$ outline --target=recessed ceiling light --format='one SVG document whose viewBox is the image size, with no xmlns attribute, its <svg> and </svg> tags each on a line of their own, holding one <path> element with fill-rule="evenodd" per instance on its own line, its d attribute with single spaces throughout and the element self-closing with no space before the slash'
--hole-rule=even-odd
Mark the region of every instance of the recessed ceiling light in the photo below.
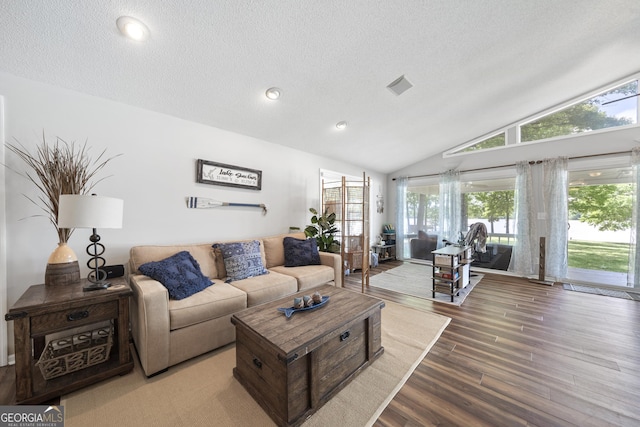
<svg viewBox="0 0 640 427">
<path fill-rule="evenodd" d="M 340 130 L 344 130 L 347 126 L 347 122 L 345 121 L 341 121 L 336 124 L 336 128 Z"/>
<path fill-rule="evenodd" d="M 126 16 L 122 16 L 117 19 L 116 23 L 119 30 L 123 35 L 133 40 L 138 41 L 143 41 L 147 39 L 149 35 L 149 30 L 147 26 L 143 23 L 137 19 L 132 17 Z"/>
<path fill-rule="evenodd" d="M 601 172 L 590 172 L 589 175 L 591 177 L 597 177 L 601 175 Z"/>
<path fill-rule="evenodd" d="M 265 96 L 269 99 L 272 100 L 278 100 L 282 93 L 281 89 L 280 89 L 276 87 L 271 87 L 265 92 Z"/>
</svg>

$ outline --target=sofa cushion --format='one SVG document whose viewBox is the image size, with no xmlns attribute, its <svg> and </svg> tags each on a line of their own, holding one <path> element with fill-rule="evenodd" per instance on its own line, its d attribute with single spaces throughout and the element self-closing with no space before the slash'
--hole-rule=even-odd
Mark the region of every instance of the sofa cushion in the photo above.
<svg viewBox="0 0 640 427">
<path fill-rule="evenodd" d="M 256 277 L 252 277 L 232 282 L 231 285 L 239 289 L 247 294 L 247 306 L 250 307 L 277 299 L 289 295 L 298 291 L 298 287 L 296 279 L 292 276 L 278 273 L 270 270 L 270 274 Z"/>
<path fill-rule="evenodd" d="M 212 281 L 207 277 L 202 274 L 198 262 L 186 251 L 182 251 L 169 257 L 159 261 L 153 261 L 140 265 L 139 269 L 144 275 L 148 276 L 161 283 L 167 288 L 170 298 L 180 300 L 188 297 L 212 285 Z"/>
<path fill-rule="evenodd" d="M 227 278 L 227 282 L 245 279 L 251 277 L 263 275 L 268 273 L 262 262 L 262 255 L 260 249 L 260 242 L 256 240 L 245 242 L 217 243 L 213 245 L 213 249 L 220 249 L 223 256 Z"/>
<path fill-rule="evenodd" d="M 289 275 L 296 279 L 298 291 L 300 291 L 312 288 L 331 282 L 335 280 L 335 272 L 333 268 L 326 265 L 308 265 L 310 266 L 291 267 L 279 266 L 271 268 L 272 273 L 279 273 Z"/>
<path fill-rule="evenodd" d="M 140 273 L 139 266 L 148 262 L 161 260 L 182 251 L 188 251 L 198 263 L 203 274 L 210 278 L 221 278 L 227 275 L 217 271 L 214 254 L 210 243 L 204 243 L 202 244 L 180 245 L 144 245 L 132 247 L 130 251 L 130 268 L 132 274 Z"/>
<path fill-rule="evenodd" d="M 274 266 L 282 266 L 285 262 L 284 248 L 283 239 L 286 237 L 291 237 L 299 239 L 306 239 L 304 232 L 299 232 L 295 233 L 284 234 L 263 238 L 264 249 L 265 253 L 265 267 L 268 269 Z"/>
<path fill-rule="evenodd" d="M 320 265 L 320 255 L 319 257 L 317 242 L 315 238 L 305 239 L 297 239 L 290 237 L 285 237 L 283 241 L 285 262 L 284 263 L 284 267 L 292 267 L 312 265 Z"/>
<path fill-rule="evenodd" d="M 216 283 L 216 285 L 207 288 L 187 298 L 180 300 L 169 300 L 170 330 L 175 330 L 217 318 L 237 312 L 247 307 L 247 297 L 245 293 L 229 284 L 223 283 Z"/>
</svg>

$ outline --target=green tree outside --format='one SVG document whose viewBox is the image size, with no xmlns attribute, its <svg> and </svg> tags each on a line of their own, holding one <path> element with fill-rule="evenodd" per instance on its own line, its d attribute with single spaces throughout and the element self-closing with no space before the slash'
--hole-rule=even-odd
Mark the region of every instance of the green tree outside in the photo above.
<svg viewBox="0 0 640 427">
<path fill-rule="evenodd" d="M 607 185 L 594 185 L 569 188 L 569 212 L 570 216 L 595 227 L 602 231 L 617 231 L 631 228 L 632 213 L 633 188 L 632 184 L 611 184 Z"/>
<path fill-rule="evenodd" d="M 514 211 L 514 190 L 508 190 L 506 191 L 495 191 L 472 193 L 467 193 L 467 203 L 469 216 L 476 218 L 480 218 L 487 219 L 490 224 L 490 233 L 494 234 L 494 223 L 502 219 L 506 219 L 506 234 L 510 233 L 509 224 Z"/>
<path fill-rule="evenodd" d="M 520 127 L 522 142 L 534 141 L 549 138 L 574 134 L 599 129 L 621 126 L 634 123 L 629 119 L 610 116 L 599 108 L 607 98 L 607 95 L 618 94 L 622 96 L 637 93 L 638 85 L 635 81 L 610 91 L 604 95 L 598 96 L 535 120 Z"/>
</svg>

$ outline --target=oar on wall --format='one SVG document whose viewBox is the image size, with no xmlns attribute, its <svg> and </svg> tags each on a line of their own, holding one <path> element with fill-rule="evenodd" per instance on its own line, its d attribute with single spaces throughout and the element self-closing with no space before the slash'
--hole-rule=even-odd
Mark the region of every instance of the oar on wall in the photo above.
<svg viewBox="0 0 640 427">
<path fill-rule="evenodd" d="M 220 207 L 225 206 L 248 207 L 252 207 L 261 208 L 263 215 L 266 215 L 267 209 L 264 204 L 257 204 L 237 203 L 223 202 L 212 199 L 207 198 L 195 197 L 186 197 L 187 208 L 207 209 Z"/>
</svg>

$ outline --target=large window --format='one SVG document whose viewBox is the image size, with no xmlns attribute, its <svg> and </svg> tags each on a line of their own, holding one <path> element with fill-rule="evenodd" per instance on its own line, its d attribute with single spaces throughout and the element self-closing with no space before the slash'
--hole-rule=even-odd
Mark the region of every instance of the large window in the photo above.
<svg viewBox="0 0 640 427">
<path fill-rule="evenodd" d="M 462 188 L 463 196 L 463 222 L 468 228 L 464 231 L 471 230 L 472 224 L 481 223 L 486 227 L 487 237 L 486 252 L 475 252 L 474 257 L 473 267 L 501 270 L 507 270 L 511 259 L 514 240 L 515 204 L 514 198 L 515 178 L 502 178 L 497 179 L 463 182 Z"/>
<path fill-rule="evenodd" d="M 417 235 L 419 231 L 435 233 L 439 230 L 438 222 L 439 214 L 439 188 L 438 184 L 430 184 L 410 183 L 407 188 L 407 194 L 406 198 L 407 204 L 406 210 L 407 214 L 407 234 L 411 236 Z"/>
<path fill-rule="evenodd" d="M 464 238 L 473 224 L 481 222 L 485 225 L 488 233 L 487 252 L 475 254 L 473 266 L 477 267 L 507 270 L 511 255 L 514 238 L 514 196 L 515 178 L 505 178 L 477 180 L 465 179 L 461 182 L 462 214 L 462 222 L 459 227 L 459 232 Z M 430 181 L 413 180 L 408 183 L 406 197 L 406 219 L 405 254 L 410 258 L 431 261 L 431 251 L 444 245 L 441 228 L 438 223 L 440 198 L 437 178 Z"/>
<path fill-rule="evenodd" d="M 520 141 L 525 142 L 570 135 L 601 129 L 617 127 L 637 123 L 638 111 L 637 112 L 638 100 L 635 96 L 638 92 L 638 81 L 633 81 L 581 102 L 535 120 L 520 127 Z"/>
<path fill-rule="evenodd" d="M 430 179 L 413 179 L 408 182 L 406 190 L 406 200 L 404 228 L 405 233 L 401 241 L 396 241 L 403 245 L 403 253 L 406 258 L 425 260 L 432 260 L 431 251 L 438 247 L 439 239 L 439 186 L 437 177 Z"/>
<path fill-rule="evenodd" d="M 504 178 L 489 180 L 464 182 L 462 187 L 463 197 L 463 217 L 467 227 L 479 221 L 484 223 L 489 234 L 489 241 L 509 243 L 514 238 L 514 217 L 515 209 L 514 198 L 515 178 Z"/>
<path fill-rule="evenodd" d="M 624 157 L 609 159 L 585 159 L 574 162 L 568 174 L 567 232 L 568 270 L 566 276 L 561 279 L 577 283 L 588 282 L 616 286 L 637 286 L 635 263 L 637 233 L 634 222 L 634 201 L 637 197 L 634 170 Z M 467 173 L 460 175 L 460 193 L 461 219 L 458 230 L 464 238 L 474 224 L 482 223 L 486 227 L 487 237 L 486 252 L 476 252 L 472 266 L 497 270 L 508 270 L 516 241 L 515 171 L 505 168 L 500 171 Z M 410 180 L 407 186 L 405 223 L 407 232 L 404 243 L 406 257 L 428 261 L 432 260 L 431 251 L 444 245 L 441 227 L 438 223 L 440 204 L 440 187 L 437 176 L 428 180 Z M 532 199 L 538 214 L 537 220 L 545 220 L 538 215 L 545 210 L 542 177 L 534 183 Z M 536 235 L 546 236 L 547 225 L 538 221 Z M 537 269 L 536 260 L 531 259 L 532 265 Z M 531 253 L 537 259 L 538 253 Z"/>
</svg>

